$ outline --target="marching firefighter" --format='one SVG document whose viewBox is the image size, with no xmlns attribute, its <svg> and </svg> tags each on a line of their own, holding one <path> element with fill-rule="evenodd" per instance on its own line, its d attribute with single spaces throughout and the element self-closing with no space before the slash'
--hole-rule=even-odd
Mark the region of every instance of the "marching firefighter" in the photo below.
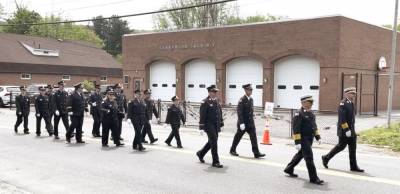
<svg viewBox="0 0 400 194">
<path fill-rule="evenodd" d="M 182 120 L 182 122 L 184 126 L 186 121 L 179 104 L 179 97 L 175 96 L 171 98 L 171 99 L 173 103 L 168 109 L 167 115 L 166 118 L 166 123 L 171 125 L 172 130 L 169 136 L 165 142 L 168 146 L 171 146 L 171 142 L 174 137 L 176 141 L 178 149 L 179 148 L 183 148 L 182 145 L 179 132 L 179 130 Z"/>
<path fill-rule="evenodd" d="M 253 89 L 249 83 L 243 86 L 245 94 L 239 101 L 237 108 L 238 121 L 237 122 L 237 131 L 234 137 L 232 145 L 230 150 L 230 154 L 234 156 L 239 156 L 236 151 L 236 147 L 237 147 L 241 139 L 246 132 L 249 134 L 251 142 L 252 148 L 253 153 L 255 158 L 260 158 L 265 156 L 265 154 L 260 153 L 257 142 L 256 128 L 255 127 L 253 108 L 253 98 L 251 97 Z"/>
<path fill-rule="evenodd" d="M 108 140 L 110 129 L 111 131 L 111 135 L 113 135 L 113 138 L 114 144 L 118 147 L 125 145 L 119 141 L 121 140 L 115 135 L 117 135 L 118 119 L 118 107 L 117 103 L 115 99 L 115 93 L 114 91 L 111 87 L 107 92 L 107 98 L 103 103 L 98 105 L 100 110 L 104 113 L 101 114 L 103 115 L 102 122 L 102 146 L 104 147 L 108 147 Z"/>
<path fill-rule="evenodd" d="M 75 130 L 76 134 L 75 136 L 77 144 L 78 143 L 85 143 L 82 139 L 82 127 L 84 119 L 84 113 L 88 111 L 83 94 L 83 87 L 82 83 L 77 83 L 79 84 L 74 85 L 75 89 L 73 93 L 69 96 L 69 101 L 68 114 L 71 118 L 71 124 L 68 131 L 67 130 L 66 139 L 69 144 L 71 142 L 72 134 Z"/>
<path fill-rule="evenodd" d="M 16 110 L 17 120 L 15 125 L 14 128 L 15 133 L 18 133 L 18 129 L 19 125 L 23 122 L 24 128 L 24 134 L 29 134 L 28 121 L 28 119 L 30 111 L 30 100 L 27 94 L 25 85 L 20 87 L 21 94 L 16 97 Z"/>
<path fill-rule="evenodd" d="M 39 137 L 41 134 L 41 124 L 42 118 L 45 122 L 47 132 L 48 130 L 49 136 L 52 136 L 53 134 L 53 127 L 51 123 L 50 116 L 50 102 L 48 97 L 46 94 L 46 88 L 44 87 L 40 87 L 39 90 L 40 94 L 37 97 L 35 101 L 36 119 L 36 135 Z"/>
<path fill-rule="evenodd" d="M 338 110 L 338 119 L 337 134 L 339 141 L 337 145 L 326 155 L 322 156 L 323 164 L 325 168 L 329 168 L 328 167 L 329 160 L 333 158 L 336 154 L 344 150 L 348 145 L 349 152 L 350 170 L 356 172 L 364 172 L 364 170 L 359 168 L 356 157 L 357 137 L 355 130 L 355 110 L 354 101 L 357 93 L 355 87 L 352 87 L 344 89 L 345 98 L 340 102 Z"/>
<path fill-rule="evenodd" d="M 131 119 L 134 128 L 135 134 L 133 142 L 132 147 L 135 150 L 144 151 L 145 149 L 142 144 L 142 139 L 141 132 L 143 129 L 144 125 L 146 121 L 146 105 L 143 101 L 141 91 L 139 90 L 135 90 L 134 95 L 134 99 L 129 103 L 128 114 L 128 118 Z"/>
<path fill-rule="evenodd" d="M 101 95 L 100 92 L 100 85 L 95 84 L 95 90 L 91 95 L 89 99 L 90 109 L 90 113 L 92 116 L 94 121 L 93 126 L 92 133 L 93 137 L 101 137 L 100 132 L 100 128 L 102 117 L 101 104 L 103 100 Z M 115 94 L 114 91 L 111 92 L 114 94 L 112 94 L 115 98 Z"/>
<path fill-rule="evenodd" d="M 118 116 L 118 124 L 117 137 L 121 138 L 119 139 L 122 140 L 124 139 L 121 137 L 122 129 L 122 122 L 126 115 L 127 109 L 127 101 L 125 96 L 122 92 L 122 85 L 123 84 L 119 83 L 114 86 L 115 95 L 116 97 L 116 101 L 118 105 L 118 111 L 119 109 Z"/>
<path fill-rule="evenodd" d="M 295 147 L 298 151 L 291 161 L 287 166 L 284 171 L 286 173 L 291 177 L 297 177 L 298 175 L 294 173 L 294 169 L 300 162 L 304 157 L 308 171 L 310 182 L 314 184 L 321 185 L 325 182 L 318 178 L 316 168 L 314 162 L 312 147 L 313 142 L 314 138 L 318 141 L 319 145 L 321 143 L 318 128 L 317 128 L 315 116 L 311 109 L 314 101 L 311 95 L 301 97 L 301 101 L 302 107 L 295 113 L 295 117 L 293 119 L 293 135 L 295 142 Z"/>
<path fill-rule="evenodd" d="M 67 101 L 68 99 L 68 94 L 64 89 L 65 85 L 64 81 L 57 82 L 59 87 L 57 91 L 56 91 L 54 95 L 55 99 L 55 108 L 54 127 L 54 131 L 55 139 L 59 139 L 59 132 L 58 128 L 60 120 L 61 119 L 65 128 L 66 133 L 67 132 L 69 128 L 69 123 L 67 107 L 68 103 Z"/>
<path fill-rule="evenodd" d="M 204 163 L 204 157 L 211 148 L 212 160 L 212 166 L 218 168 L 223 168 L 223 164 L 220 164 L 218 153 L 218 133 L 221 132 L 221 129 L 224 125 L 222 114 L 222 110 L 219 102 L 217 96 L 218 89 L 213 85 L 207 88 L 209 96 L 204 99 L 200 107 L 200 119 L 199 126 L 200 130 L 204 130 L 208 137 L 208 141 L 201 150 L 196 153 L 198 158 L 201 163 Z"/>
<path fill-rule="evenodd" d="M 151 99 L 151 91 L 152 90 L 148 89 L 144 91 L 145 98 L 144 96 L 144 101 L 146 105 L 146 120 L 142 133 L 142 142 L 144 143 L 148 143 L 145 139 L 146 135 L 148 135 L 149 136 L 150 144 L 152 144 L 159 140 L 157 139 L 159 138 L 154 138 L 152 131 L 151 124 L 153 113 L 157 120 L 158 121 L 160 121 L 159 115 L 153 99 Z"/>
</svg>

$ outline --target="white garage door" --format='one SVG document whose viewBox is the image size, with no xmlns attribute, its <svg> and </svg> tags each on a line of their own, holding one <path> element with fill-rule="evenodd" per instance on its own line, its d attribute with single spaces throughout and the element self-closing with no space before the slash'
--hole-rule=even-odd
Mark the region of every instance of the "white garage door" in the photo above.
<svg viewBox="0 0 400 194">
<path fill-rule="evenodd" d="M 250 58 L 239 58 L 234 60 L 227 64 L 226 69 L 226 103 L 232 105 L 237 105 L 240 98 L 244 95 L 244 91 L 242 85 L 246 84 L 251 83 L 253 88 L 253 95 L 252 95 L 254 102 L 254 106 L 263 106 L 263 99 L 262 101 L 263 93 L 263 66 L 261 62 L 257 60 Z"/>
<path fill-rule="evenodd" d="M 175 64 L 163 61 L 159 61 L 150 65 L 150 87 L 152 91 L 152 95 L 153 99 L 157 100 L 160 99 L 163 101 L 170 101 L 170 100 L 176 93 L 176 73 Z"/>
<path fill-rule="evenodd" d="M 216 73 L 215 64 L 209 61 L 205 60 L 194 60 L 185 65 L 185 99 L 189 102 L 193 102 L 197 103 L 202 101 L 203 99 L 207 97 L 208 93 L 206 88 L 211 85 L 216 85 Z"/>
<path fill-rule="evenodd" d="M 298 109 L 301 107 L 300 98 L 305 95 L 312 95 L 315 101 L 313 107 L 314 111 L 319 109 L 319 98 L 320 76 L 320 65 L 316 60 L 301 56 L 291 56 L 282 59 L 275 63 L 274 80 L 274 99 L 275 107 L 281 108 Z"/>
</svg>

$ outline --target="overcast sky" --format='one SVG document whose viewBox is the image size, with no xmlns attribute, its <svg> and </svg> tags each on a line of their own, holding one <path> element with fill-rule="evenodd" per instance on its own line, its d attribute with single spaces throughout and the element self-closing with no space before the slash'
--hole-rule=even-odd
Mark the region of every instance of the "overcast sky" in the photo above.
<svg viewBox="0 0 400 194">
<path fill-rule="evenodd" d="M 302 18 L 307 18 L 331 15 L 342 15 L 376 25 L 393 24 L 394 6 L 395 0 L 300 0 L 238 0 L 236 4 L 239 8 L 239 12 L 240 16 L 248 16 L 258 14 L 269 14 L 273 15 L 286 16 L 293 19 Z M 99 15 L 107 16 L 116 15 L 122 15 L 157 10 L 171 0 L 17 0 L 32 9 L 38 12 L 43 16 L 53 13 L 56 15 L 60 14 L 69 19 L 87 19 Z M 151 30 L 153 28 L 152 15 L 143 16 L 127 18 L 131 28 Z M 5 12 L 12 13 L 15 9 L 14 0 L 0 0 Z"/>
</svg>

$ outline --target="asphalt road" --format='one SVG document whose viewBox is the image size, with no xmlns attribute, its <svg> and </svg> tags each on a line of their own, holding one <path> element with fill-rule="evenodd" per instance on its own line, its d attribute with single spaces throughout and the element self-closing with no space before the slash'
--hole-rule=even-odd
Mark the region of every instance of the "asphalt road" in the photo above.
<svg viewBox="0 0 400 194">
<path fill-rule="evenodd" d="M 268 156 L 264 159 L 252 159 L 250 142 L 246 139 L 242 141 L 238 148 L 239 157 L 231 157 L 228 153 L 232 138 L 232 134 L 226 133 L 221 134 L 219 144 L 220 161 L 224 164 L 224 169 L 217 169 L 210 167 L 211 158 L 209 153 L 206 158 L 206 164 L 199 163 L 195 155 L 196 151 L 202 147 L 207 138 L 195 130 L 184 129 L 181 133 L 184 149 L 179 149 L 167 146 L 163 143 L 170 130 L 162 126 L 154 125 L 154 133 L 161 140 L 154 145 L 146 145 L 147 150 L 143 152 L 132 151 L 130 144 L 134 134 L 133 128 L 129 123 L 124 122 L 123 136 L 127 145 L 121 148 L 112 147 L 103 149 L 99 139 L 89 137 L 91 130 L 91 119 L 86 119 L 84 127 L 86 144 L 82 145 L 73 144 L 66 144 L 64 137 L 57 141 L 48 137 L 42 132 L 43 137 L 37 138 L 34 134 L 34 127 L 35 123 L 32 116 L 30 124 L 32 135 L 13 134 L 13 126 L 15 121 L 14 114 L 4 110 L 0 110 L 0 189 L 0 193 L 46 193 L 50 194 L 61 193 L 93 193 L 97 194 L 122 193 L 270 193 L 366 193 L 400 193 L 400 158 L 382 153 L 375 153 L 375 149 L 370 149 L 365 146 L 360 146 L 358 157 L 360 166 L 367 171 L 363 174 L 348 172 L 349 166 L 347 152 L 343 152 L 331 161 L 329 170 L 323 169 L 320 156 L 326 153 L 330 147 L 325 145 L 315 147 L 314 152 L 315 160 L 320 178 L 326 181 L 326 185 L 320 186 L 309 184 L 308 177 L 304 162 L 302 162 L 296 170 L 300 178 L 289 178 L 282 172 L 284 167 L 296 151 L 289 140 L 281 139 L 272 139 L 273 146 L 260 145 L 260 150 Z M 60 133 L 64 133 L 63 126 Z M 1 183 L 8 185 L 3 187 Z"/>
</svg>

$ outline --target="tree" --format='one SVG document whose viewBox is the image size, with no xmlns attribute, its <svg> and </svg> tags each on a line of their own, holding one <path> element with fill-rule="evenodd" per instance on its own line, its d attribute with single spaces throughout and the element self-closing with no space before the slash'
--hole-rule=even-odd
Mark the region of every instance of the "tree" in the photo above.
<svg viewBox="0 0 400 194">
<path fill-rule="evenodd" d="M 227 23 L 227 25 L 243 24 L 248 23 L 267 22 L 268 21 L 276 21 L 284 19 L 288 18 L 287 17 L 279 16 L 274 16 L 269 14 L 265 15 L 260 15 L 258 14 L 254 16 L 249 16 L 245 18 L 237 17 L 236 16 L 228 18 Z"/>
<path fill-rule="evenodd" d="M 228 6 L 224 3 L 220 4 L 217 4 L 206 6 L 189 9 L 175 11 L 164 13 L 157 14 L 153 16 L 153 22 L 156 29 L 162 31 L 164 30 L 181 29 L 199 28 L 204 27 L 225 25 L 228 18 L 233 17 L 234 13 L 230 11 Z M 193 5 L 203 4 L 212 2 L 216 2 L 218 0 L 171 0 L 169 5 L 163 7 L 169 9 L 183 7 Z"/>
<path fill-rule="evenodd" d="M 88 80 L 84 80 L 83 83 L 83 88 L 90 92 L 91 91 L 93 91 L 95 87 L 93 82 Z"/>
<path fill-rule="evenodd" d="M 104 47 L 103 47 L 106 51 L 114 56 L 116 56 L 122 53 L 122 37 L 123 35 L 131 32 L 131 31 L 128 25 L 128 22 L 119 18 L 118 17 L 117 19 L 115 15 L 110 19 L 104 20 L 102 16 L 98 16 L 94 18 L 93 23 L 94 32 L 104 41 Z"/>
<path fill-rule="evenodd" d="M 36 23 L 40 22 L 42 18 L 41 18 L 40 14 L 34 11 L 30 11 L 25 7 L 19 7 L 17 4 L 17 9 L 13 14 L 11 18 L 6 20 L 8 25 L 9 24 L 19 24 L 21 25 L 7 26 L 4 29 L 4 31 L 10 33 L 25 34 L 29 34 L 31 29 L 31 25 L 25 25 L 28 23 Z"/>
</svg>

